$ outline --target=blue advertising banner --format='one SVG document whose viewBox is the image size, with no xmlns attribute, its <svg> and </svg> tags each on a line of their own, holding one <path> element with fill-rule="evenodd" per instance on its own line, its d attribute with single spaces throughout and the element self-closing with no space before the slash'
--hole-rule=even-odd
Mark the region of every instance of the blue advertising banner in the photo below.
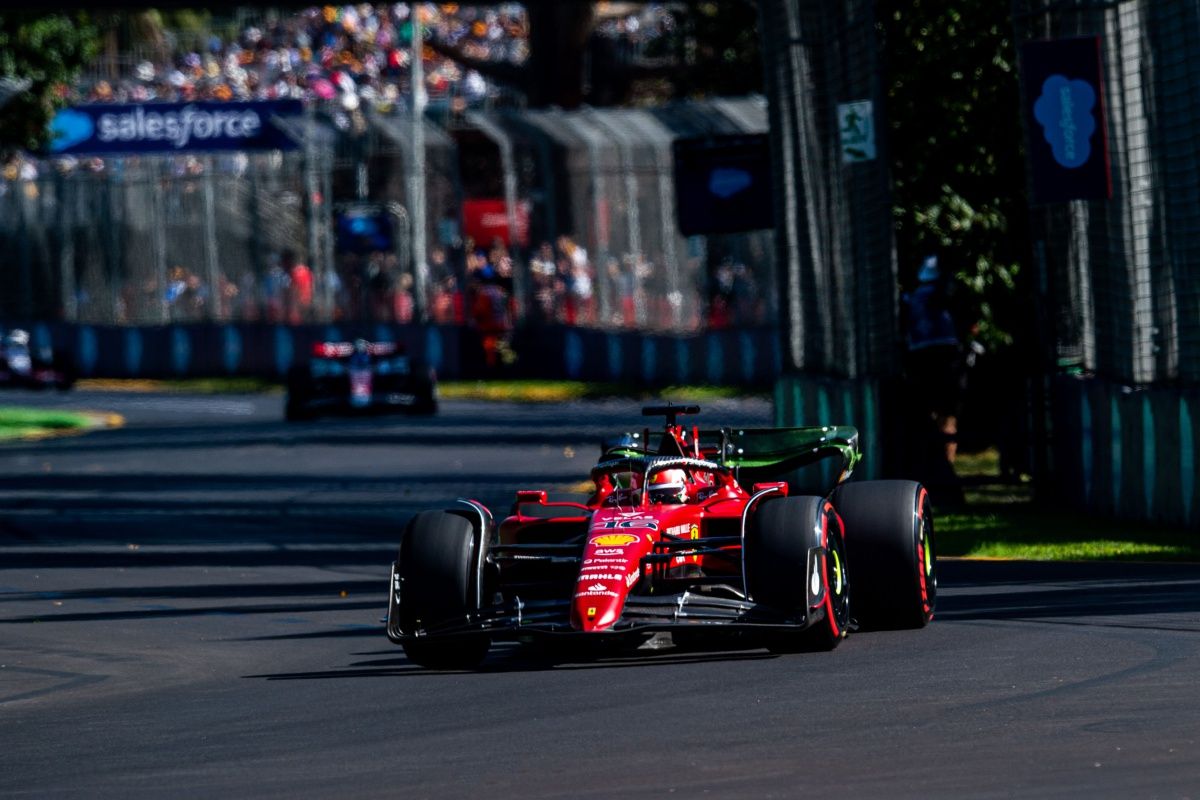
<svg viewBox="0 0 1200 800">
<path fill-rule="evenodd" d="M 254 102 L 210 102 L 83 105 L 60 110 L 51 121 L 51 155 L 84 154 L 89 155 L 242 150 L 255 149 L 293 149 L 298 144 L 272 122 L 273 118 L 300 115 L 303 105 L 297 100 Z"/>
<path fill-rule="evenodd" d="M 1022 74 L 1025 90 L 1029 156 L 1031 164 L 1033 203 L 1042 204 L 1078 199 L 1106 199 L 1111 197 L 1112 189 L 1104 105 L 1099 36 L 1028 42 L 1022 46 Z"/>
<path fill-rule="evenodd" d="M 772 228 L 774 224 L 769 140 L 766 134 L 737 134 L 678 139 L 673 142 L 675 192 L 679 230 L 683 236 L 732 233 Z"/>
</svg>

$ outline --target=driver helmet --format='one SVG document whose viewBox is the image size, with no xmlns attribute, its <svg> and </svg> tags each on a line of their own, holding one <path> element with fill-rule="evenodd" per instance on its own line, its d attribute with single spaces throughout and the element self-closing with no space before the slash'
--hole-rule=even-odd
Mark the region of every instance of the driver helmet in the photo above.
<svg viewBox="0 0 1200 800">
<path fill-rule="evenodd" d="M 5 338 L 5 344 L 9 346 L 23 347 L 28 345 L 30 338 L 28 332 L 22 329 L 14 329 L 9 332 Z"/>
<path fill-rule="evenodd" d="M 677 504 L 687 502 L 687 476 L 683 469 L 667 469 L 656 473 L 650 480 L 650 498 L 652 503 L 670 503 Z"/>
</svg>

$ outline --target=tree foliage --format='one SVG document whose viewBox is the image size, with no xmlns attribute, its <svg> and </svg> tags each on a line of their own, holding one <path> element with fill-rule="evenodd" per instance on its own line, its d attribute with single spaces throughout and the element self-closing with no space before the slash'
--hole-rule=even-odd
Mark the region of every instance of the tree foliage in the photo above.
<svg viewBox="0 0 1200 800">
<path fill-rule="evenodd" d="M 702 2 L 679 5 L 672 8 L 674 23 L 672 35 L 662 38 L 649 49 L 648 55 L 670 55 L 680 67 L 672 78 L 673 97 L 726 95 L 742 95 L 763 91 L 763 73 L 757 15 L 757 2 L 727 2 Z"/>
<path fill-rule="evenodd" d="M 888 65 L 887 100 L 897 243 L 903 279 L 910 280 L 923 254 L 939 252 L 943 269 L 950 268 L 971 300 L 971 311 L 985 345 L 1009 344 L 1019 315 L 1018 293 L 1022 283 L 1021 265 L 1028 253 L 1027 208 L 1018 79 L 1009 4 L 983 0 L 880 0 L 878 17 Z"/>
<path fill-rule="evenodd" d="M 56 109 L 64 104 L 64 88 L 74 80 L 79 70 L 95 56 L 98 46 L 98 33 L 83 13 L 20 14 L 0 13 L 0 77 L 27 79 L 32 83 L 29 89 L 13 97 L 0 112 L 0 155 L 21 148 L 36 150 L 43 146 L 48 134 L 48 124 Z"/>
</svg>

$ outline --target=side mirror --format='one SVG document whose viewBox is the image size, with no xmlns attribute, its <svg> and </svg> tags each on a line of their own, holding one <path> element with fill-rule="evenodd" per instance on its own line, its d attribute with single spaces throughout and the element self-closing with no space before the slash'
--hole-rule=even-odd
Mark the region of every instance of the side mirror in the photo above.
<svg viewBox="0 0 1200 800">
<path fill-rule="evenodd" d="M 545 505 L 547 498 L 547 492 L 543 490 L 519 490 L 516 494 L 516 501 L 518 505 L 523 504 L 532 503 L 540 505 Z"/>
</svg>

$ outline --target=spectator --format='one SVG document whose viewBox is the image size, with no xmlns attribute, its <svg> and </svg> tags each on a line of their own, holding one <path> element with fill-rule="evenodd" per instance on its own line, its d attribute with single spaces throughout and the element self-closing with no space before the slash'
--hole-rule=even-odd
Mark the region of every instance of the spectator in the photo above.
<svg viewBox="0 0 1200 800">
<path fill-rule="evenodd" d="M 295 324 L 311 322 L 313 318 L 313 278 L 310 268 L 303 263 L 297 261 L 293 250 L 285 250 L 282 257 L 281 266 L 288 276 L 287 304 L 289 324 Z"/>
<path fill-rule="evenodd" d="M 905 365 L 908 379 L 913 389 L 907 395 L 917 403 L 915 410 L 921 417 L 917 430 L 932 424 L 939 457 L 920 467 L 926 483 L 948 490 L 943 496 L 962 497 L 952 470 L 958 447 L 957 423 L 965 385 L 965 378 L 960 343 L 951 309 L 951 288 L 941 273 L 937 255 L 930 255 L 923 260 L 917 276 L 917 286 L 911 291 L 903 294 L 901 308 L 906 335 L 907 357 Z"/>
</svg>

